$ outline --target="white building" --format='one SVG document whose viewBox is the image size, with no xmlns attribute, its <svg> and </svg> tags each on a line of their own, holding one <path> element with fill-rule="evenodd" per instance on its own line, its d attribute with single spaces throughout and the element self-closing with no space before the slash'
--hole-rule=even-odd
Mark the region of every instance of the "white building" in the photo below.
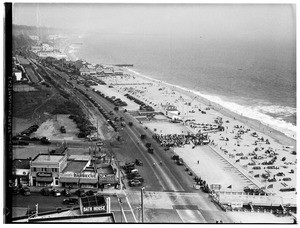
<svg viewBox="0 0 300 228">
<path fill-rule="evenodd" d="M 180 113 L 177 109 L 176 106 L 172 105 L 168 105 L 165 109 L 166 113 L 166 116 L 172 119 L 173 119 L 174 116 L 179 117 Z"/>
<path fill-rule="evenodd" d="M 29 36 L 32 40 L 39 41 L 39 37 L 37 36 L 36 36 L 33 35 Z"/>
<path fill-rule="evenodd" d="M 14 68 L 13 73 L 16 78 L 16 81 L 20 81 L 22 78 L 22 71 L 15 69 Z"/>
<path fill-rule="evenodd" d="M 80 71 L 79 69 L 80 72 L 81 77 L 83 75 L 90 75 L 90 69 L 84 66 L 85 67 L 80 68 Z"/>
<path fill-rule="evenodd" d="M 52 45 L 51 47 L 51 45 L 47 43 L 43 43 L 42 46 L 42 51 L 53 51 L 54 49 Z"/>
</svg>

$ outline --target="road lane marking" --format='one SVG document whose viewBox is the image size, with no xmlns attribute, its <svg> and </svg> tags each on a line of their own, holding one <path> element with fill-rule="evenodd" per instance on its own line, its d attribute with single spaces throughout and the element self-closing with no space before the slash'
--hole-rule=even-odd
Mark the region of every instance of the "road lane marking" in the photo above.
<svg viewBox="0 0 300 228">
<path fill-rule="evenodd" d="M 205 219 L 202 214 L 201 214 L 199 210 L 176 210 L 176 211 L 178 214 L 183 223 L 207 223 Z"/>
<path fill-rule="evenodd" d="M 162 185 L 164 190 L 166 190 L 166 188 L 163 183 L 164 181 L 170 188 L 167 189 L 180 190 L 184 190 L 183 188 L 177 189 L 173 183 L 172 182 L 171 178 L 168 177 L 165 173 L 161 166 L 160 166 L 158 161 L 153 157 L 155 156 L 150 156 L 149 159 L 156 163 L 156 165 L 153 169 L 156 176 L 160 181 L 161 185 Z M 134 129 L 128 128 L 128 132 L 129 131 L 133 134 L 134 138 L 138 138 L 136 139 L 140 142 L 140 140 L 137 135 Z M 147 149 L 145 145 L 143 143 L 139 143 L 140 146 L 147 151 Z M 163 167 L 167 170 L 171 173 L 172 173 L 169 169 L 168 167 Z M 181 186 L 175 178 L 173 181 L 176 181 L 179 186 L 181 187 Z M 158 170 L 160 171 L 162 175 L 159 175 Z M 145 154 L 144 156 L 146 156 Z M 147 158 L 146 160 L 148 160 Z"/>
<path fill-rule="evenodd" d="M 124 191 L 123 191 L 127 202 L 130 208 L 130 210 L 132 214 L 136 224 L 137 223 L 138 223 L 132 208 L 127 196 L 126 192 Z"/>
</svg>

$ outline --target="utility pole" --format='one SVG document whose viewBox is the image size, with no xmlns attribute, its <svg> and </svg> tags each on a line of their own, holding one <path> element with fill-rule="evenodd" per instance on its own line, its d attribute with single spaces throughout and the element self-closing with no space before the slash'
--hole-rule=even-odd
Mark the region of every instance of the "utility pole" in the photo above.
<svg viewBox="0 0 300 228">
<path fill-rule="evenodd" d="M 119 183 L 119 189 L 122 190 L 122 182 L 121 177 L 120 166 L 120 162 L 121 161 L 117 160 L 118 167 L 118 171 Z"/>
<path fill-rule="evenodd" d="M 142 187 L 141 190 L 141 211 L 142 223 L 144 223 L 144 206 L 143 199 L 144 189 L 146 188 Z"/>
<path fill-rule="evenodd" d="M 119 197 L 120 196 L 117 196 L 118 198 L 120 208 L 121 222 L 122 224 L 122 218 L 123 216 L 122 211 L 122 207 L 121 209 L 122 205 L 121 207 L 122 201 Z"/>
<path fill-rule="evenodd" d="M 99 139 L 98 128 L 98 118 L 97 121 L 97 141 Z"/>
<path fill-rule="evenodd" d="M 36 211 L 35 215 L 37 218 L 38 214 L 38 202 L 36 205 Z"/>
</svg>

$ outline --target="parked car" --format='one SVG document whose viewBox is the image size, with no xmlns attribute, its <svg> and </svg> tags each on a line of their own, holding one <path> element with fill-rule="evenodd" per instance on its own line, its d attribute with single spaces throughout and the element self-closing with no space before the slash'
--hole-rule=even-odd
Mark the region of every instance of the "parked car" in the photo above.
<svg viewBox="0 0 300 228">
<path fill-rule="evenodd" d="M 148 148 L 148 152 L 152 154 L 153 154 L 153 150 L 154 152 L 153 148 Z"/>
<path fill-rule="evenodd" d="M 172 159 L 176 161 L 179 160 L 179 156 L 178 155 L 174 155 L 173 154 Z"/>
<path fill-rule="evenodd" d="M 84 190 L 85 189 L 79 189 L 75 192 L 77 196 L 82 197 L 86 196 L 86 194 Z"/>
<path fill-rule="evenodd" d="M 145 134 L 141 134 L 141 139 L 145 139 L 146 137 L 146 135 Z"/>
<path fill-rule="evenodd" d="M 67 197 L 71 195 L 69 190 L 67 189 L 63 189 L 61 192 L 62 195 L 67 196 Z"/>
<path fill-rule="evenodd" d="M 58 191 L 60 190 L 54 189 L 52 189 L 51 192 L 52 195 L 56 197 L 60 197 L 61 195 L 62 194 Z"/>
<path fill-rule="evenodd" d="M 134 177 L 133 180 L 137 180 L 141 182 L 142 184 L 144 181 L 143 177 L 139 175 L 139 176 Z"/>
<path fill-rule="evenodd" d="M 66 133 L 66 130 L 64 126 L 60 126 L 62 127 L 60 129 L 61 133 Z"/>
<path fill-rule="evenodd" d="M 141 177 L 139 173 L 130 173 L 129 175 L 128 173 L 126 177 L 128 177 L 126 178 L 130 180 L 136 178 L 134 177 L 139 177 L 140 176 Z"/>
<path fill-rule="evenodd" d="M 178 164 L 176 165 L 180 165 L 180 166 L 184 164 L 183 161 L 183 159 L 181 158 L 179 158 L 176 163 Z"/>
<path fill-rule="evenodd" d="M 19 188 L 17 186 L 13 186 L 12 188 L 11 186 L 11 190 L 12 194 L 16 195 L 19 194 Z"/>
<path fill-rule="evenodd" d="M 27 186 L 22 186 L 20 189 L 20 193 L 25 196 L 30 196 L 31 195 L 30 190 Z"/>
<path fill-rule="evenodd" d="M 63 204 L 72 205 L 78 204 L 78 198 L 68 198 L 63 200 Z"/>
<path fill-rule="evenodd" d="M 45 137 L 42 137 L 40 140 L 42 144 L 46 144 L 47 145 L 52 143 L 49 141 L 50 140 Z"/>
<path fill-rule="evenodd" d="M 48 188 L 44 188 L 41 190 L 41 194 L 45 196 L 49 196 L 50 194 L 50 190 Z"/>
<path fill-rule="evenodd" d="M 142 185 L 142 183 L 138 180 L 131 180 L 128 182 L 129 186 L 134 187 Z"/>
<path fill-rule="evenodd" d="M 139 159 L 136 159 L 135 162 L 136 165 L 143 166 L 143 162 Z"/>
<path fill-rule="evenodd" d="M 95 190 L 90 190 L 86 192 L 87 197 L 88 196 L 91 196 L 95 194 L 96 193 L 98 192 Z"/>
<path fill-rule="evenodd" d="M 148 142 L 144 145 L 148 148 L 151 148 L 151 143 Z"/>
</svg>

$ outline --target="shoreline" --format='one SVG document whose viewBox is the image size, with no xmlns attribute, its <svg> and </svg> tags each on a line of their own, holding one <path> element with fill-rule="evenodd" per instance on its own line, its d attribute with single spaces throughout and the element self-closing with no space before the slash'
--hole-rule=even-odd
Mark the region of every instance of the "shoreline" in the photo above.
<svg viewBox="0 0 300 228">
<path fill-rule="evenodd" d="M 205 98 L 200 95 L 197 95 L 190 90 L 186 88 L 179 88 L 179 86 L 175 85 L 156 79 L 151 78 L 140 74 L 127 68 L 125 68 L 130 74 L 134 74 L 134 76 L 142 78 L 149 81 L 158 83 L 170 88 L 173 90 L 185 95 L 192 99 L 196 96 L 199 102 L 211 107 L 211 108 L 227 117 L 231 118 L 235 118 L 237 120 L 241 122 L 245 125 L 250 127 L 254 130 L 269 136 L 278 142 L 283 145 L 296 147 L 296 139 L 292 138 L 288 136 L 282 132 L 273 128 L 262 123 L 258 120 L 250 118 L 234 112 L 220 105 Z"/>
<path fill-rule="evenodd" d="M 235 119 L 252 128 L 257 131 L 269 136 L 279 142 L 283 145 L 292 146 L 296 146 L 297 133 L 293 134 L 294 138 L 288 135 L 281 131 L 274 128 L 268 124 L 262 122 L 257 119 L 245 116 L 241 113 L 237 113 L 227 108 L 200 95 L 195 93 L 196 91 L 186 88 L 182 88 L 178 85 L 176 85 L 147 76 L 126 67 L 123 67 L 124 71 L 125 72 L 144 79 L 153 82 L 161 84 L 168 87 L 177 92 L 185 95 L 192 99 L 196 98 L 199 102 L 211 107 L 211 108 L 227 117 L 231 118 L 235 118 Z M 70 47 L 72 44 L 71 40 L 69 40 L 64 48 L 64 52 L 68 57 L 71 61 L 82 60 L 82 59 L 76 57 L 71 51 Z"/>
</svg>

